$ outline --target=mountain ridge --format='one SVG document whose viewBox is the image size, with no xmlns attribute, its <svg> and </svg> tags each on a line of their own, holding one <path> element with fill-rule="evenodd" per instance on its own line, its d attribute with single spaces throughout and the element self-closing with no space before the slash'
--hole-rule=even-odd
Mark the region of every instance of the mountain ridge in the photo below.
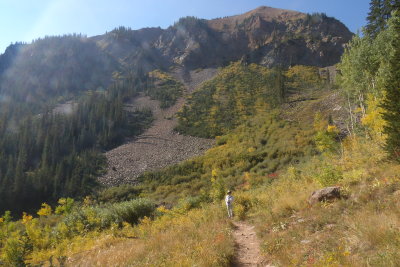
<svg viewBox="0 0 400 267">
<path fill-rule="evenodd" d="M 263 6 L 240 15 L 208 20 L 191 17 L 182 18 L 177 22 L 166 29 L 156 28 L 146 28 L 134 30 L 124 27 L 120 27 L 104 34 L 91 37 L 76 35 L 49 37 L 35 41 L 30 44 L 12 45 L 0 57 L 0 95 L 6 95 L 15 89 L 29 91 L 29 100 L 40 98 L 41 94 L 48 93 L 61 88 L 60 95 L 69 95 L 66 91 L 95 90 L 100 87 L 107 87 L 114 71 L 144 73 L 157 69 L 167 69 L 178 66 L 190 70 L 205 68 L 226 66 L 231 62 L 243 59 L 250 63 L 255 63 L 270 67 L 278 66 L 307 65 L 323 67 L 336 64 L 339 60 L 345 45 L 353 36 L 344 24 L 323 14 L 307 14 L 295 11 L 273 8 Z M 83 57 L 87 57 L 84 61 L 97 62 L 96 68 L 83 68 L 84 75 L 78 75 L 72 70 L 84 67 Z M 51 76 L 52 84 L 37 79 L 39 75 Z M 103 77 L 100 83 L 92 81 L 90 77 Z M 42 90 L 38 97 L 33 94 L 38 91 Z M 36 58 L 31 57 L 36 54 L 43 55 Z M 21 80 L 34 82 L 24 84 Z M 86 85 L 77 89 L 77 84 Z M 57 68 L 57 74 L 51 71 Z"/>
</svg>

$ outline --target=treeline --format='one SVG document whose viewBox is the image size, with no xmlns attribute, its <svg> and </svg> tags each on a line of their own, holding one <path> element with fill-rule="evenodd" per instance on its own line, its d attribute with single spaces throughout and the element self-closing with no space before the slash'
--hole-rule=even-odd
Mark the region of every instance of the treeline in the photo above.
<svg viewBox="0 0 400 267">
<path fill-rule="evenodd" d="M 399 1 L 372 1 L 367 25 L 364 30 L 364 36 L 355 36 L 348 46 L 338 67 L 341 73 L 340 78 L 340 83 L 350 106 L 358 106 L 356 110 L 350 109 L 349 133 L 354 134 L 363 131 L 370 137 L 384 142 L 388 153 L 396 159 L 400 159 L 400 136 L 399 132 L 400 112 L 399 104 L 400 100 L 399 90 L 400 78 L 399 72 L 400 64 L 400 18 Z"/>
<path fill-rule="evenodd" d="M 15 212 L 29 211 L 42 203 L 55 201 L 61 197 L 77 197 L 87 195 L 96 188 L 96 178 L 101 172 L 105 162 L 101 151 L 111 148 L 121 143 L 125 137 L 138 134 L 151 122 L 151 111 L 139 111 L 129 112 L 124 109 L 124 101 L 128 98 L 135 95 L 143 86 L 143 80 L 132 77 L 118 80 L 107 90 L 103 92 L 96 92 L 90 91 L 75 104 L 74 111 L 70 115 L 57 113 L 52 108 L 37 115 L 30 113 L 28 104 L 22 104 L 11 100 L 7 106 L 2 108 L 0 124 L 0 212 L 11 210 Z"/>
</svg>

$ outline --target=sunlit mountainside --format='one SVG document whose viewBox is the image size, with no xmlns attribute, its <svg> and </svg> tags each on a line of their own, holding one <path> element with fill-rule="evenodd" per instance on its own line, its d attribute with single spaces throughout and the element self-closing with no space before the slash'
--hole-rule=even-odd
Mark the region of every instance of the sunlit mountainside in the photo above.
<svg viewBox="0 0 400 267">
<path fill-rule="evenodd" d="M 2 94 L 6 95 L 18 88 L 18 93 L 28 101 L 38 101 L 43 96 L 66 96 L 84 90 L 95 90 L 100 87 L 105 88 L 109 85 L 114 71 L 150 71 L 154 69 L 167 69 L 173 66 L 182 66 L 188 69 L 192 69 L 222 66 L 245 57 L 251 62 L 268 66 L 311 65 L 324 67 L 338 63 L 343 50 L 343 45 L 349 41 L 352 35 L 342 23 L 323 14 L 310 15 L 292 11 L 262 7 L 242 15 L 211 20 L 205 20 L 192 17 L 183 18 L 167 29 L 151 28 L 132 30 L 121 27 L 103 35 L 89 38 L 81 35 L 50 37 L 37 40 L 30 44 L 13 44 L 0 57 L 0 69 Z"/>
<path fill-rule="evenodd" d="M 206 20 L 193 17 L 182 18 L 167 29 L 147 28 L 137 30 L 121 27 L 92 38 L 81 35 L 49 36 L 29 44 L 18 43 L 10 45 L 0 59 L 0 265 L 13 266 L 399 266 L 400 230 L 399 121 L 400 14 L 397 1 L 385 1 L 384 8 L 371 0 L 370 15 L 362 36 L 354 35 L 341 22 L 322 13 L 308 14 L 264 6 L 235 16 Z M 224 202 L 228 189 L 233 195 L 233 218 L 228 218 Z"/>
</svg>

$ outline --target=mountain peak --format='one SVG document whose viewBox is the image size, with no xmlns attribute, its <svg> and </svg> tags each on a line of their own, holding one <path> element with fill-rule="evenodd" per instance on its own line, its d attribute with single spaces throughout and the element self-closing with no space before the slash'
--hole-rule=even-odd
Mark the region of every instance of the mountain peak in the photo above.
<svg viewBox="0 0 400 267">
<path fill-rule="evenodd" d="M 261 6 L 259 7 L 243 14 L 244 15 L 261 15 L 265 17 L 276 18 L 283 15 L 289 15 L 293 16 L 304 15 L 306 14 L 300 12 L 291 10 L 275 8 L 267 6 Z"/>
<path fill-rule="evenodd" d="M 263 20 L 268 22 L 277 21 L 283 21 L 296 20 L 304 17 L 307 14 L 299 12 L 290 10 L 269 7 L 267 6 L 261 6 L 253 10 L 247 12 L 243 14 L 231 16 L 210 20 L 209 23 L 210 27 L 219 30 L 224 30 L 228 29 L 233 30 L 237 24 L 241 24 L 250 18 L 255 17 L 259 17 Z"/>
</svg>

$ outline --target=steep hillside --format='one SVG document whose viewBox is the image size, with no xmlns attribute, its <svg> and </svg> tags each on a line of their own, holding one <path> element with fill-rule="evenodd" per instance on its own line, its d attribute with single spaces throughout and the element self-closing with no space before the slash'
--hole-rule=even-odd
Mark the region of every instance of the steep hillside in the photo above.
<svg viewBox="0 0 400 267">
<path fill-rule="evenodd" d="M 6 53 L 0 57 L 0 70 L 3 70 L 0 76 L 0 94 L 7 95 L 18 101 L 35 103 L 40 102 L 47 102 L 55 97 L 62 97 L 66 98 L 77 95 L 80 92 L 89 90 L 106 89 L 111 82 L 112 76 L 112 72 L 118 70 L 118 64 L 117 60 L 109 56 L 99 49 L 97 45 L 83 36 L 78 35 L 55 37 L 48 37 L 38 40 L 31 44 L 17 46 L 11 49 L 6 50 Z"/>
<path fill-rule="evenodd" d="M 166 29 L 156 28 L 148 28 L 137 30 L 121 27 L 105 34 L 89 38 L 79 35 L 56 37 L 48 37 L 23 45 L 11 45 L 0 58 L 0 86 L 2 95 L 16 97 L 20 101 L 40 101 L 49 96 L 68 98 L 82 91 L 106 88 L 110 83 L 114 71 L 121 71 L 126 74 L 137 73 L 142 74 L 157 69 L 167 70 L 172 66 L 179 66 L 191 70 L 201 68 L 220 67 L 241 59 L 248 63 L 255 63 L 270 67 L 298 65 L 329 66 L 338 62 L 344 46 L 352 36 L 348 29 L 340 22 L 323 14 L 315 14 L 311 15 L 298 12 L 267 7 L 261 7 L 241 15 L 210 20 L 186 17 Z"/>
<path fill-rule="evenodd" d="M 124 184 L 138 184 L 137 177 L 141 175 L 145 172 L 158 170 L 196 156 L 203 154 L 207 149 L 211 147 L 214 142 L 214 140 L 182 135 L 174 131 L 177 121 L 175 115 L 185 102 L 182 94 L 187 95 L 198 87 L 204 79 L 209 79 L 215 74 L 216 70 L 208 69 L 195 72 L 190 72 L 185 74 L 185 80 L 182 76 L 182 70 L 178 69 L 174 73 L 177 79 L 165 73 L 159 71 L 155 71 L 150 74 L 152 83 L 146 91 L 151 96 L 146 96 L 142 95 L 132 100 L 132 102 L 126 104 L 126 109 L 132 111 L 137 110 L 148 109 L 152 111 L 154 119 L 152 126 L 139 136 L 123 145 L 109 151 L 105 153 L 107 160 L 107 172 L 99 178 L 101 183 L 108 186 L 114 186 Z M 185 82 L 185 87 L 180 81 Z"/>
<path fill-rule="evenodd" d="M 168 28 L 156 43 L 156 47 L 160 49 L 169 60 L 192 69 L 208 66 L 219 66 L 245 57 L 247 61 L 268 66 L 310 65 L 319 66 L 329 66 L 338 62 L 343 51 L 344 45 L 351 39 L 352 35 L 346 27 L 338 21 L 323 14 L 315 14 L 311 15 L 297 12 L 266 7 L 262 7 L 242 15 L 223 18 L 208 21 L 191 17 L 181 19 L 173 26 Z"/>
<path fill-rule="evenodd" d="M 328 81 L 318 73 L 318 68 L 314 67 L 296 66 L 286 70 L 279 68 L 271 69 L 255 64 L 248 64 L 241 62 L 236 62 L 221 70 L 215 78 L 205 83 L 188 98 L 187 102 L 178 114 L 178 125 L 175 129 L 182 133 L 202 137 L 214 137 L 228 132 L 244 122 L 248 119 L 260 112 L 269 111 L 285 103 L 306 100 L 312 97 L 311 92 L 315 92 L 327 85 Z"/>
</svg>

